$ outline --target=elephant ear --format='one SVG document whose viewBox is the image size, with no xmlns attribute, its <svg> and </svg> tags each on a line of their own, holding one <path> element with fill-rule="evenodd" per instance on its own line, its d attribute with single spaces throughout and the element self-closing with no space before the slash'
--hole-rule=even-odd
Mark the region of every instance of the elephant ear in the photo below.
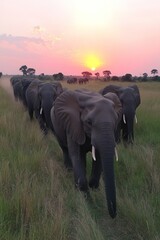
<svg viewBox="0 0 160 240">
<path fill-rule="evenodd" d="M 74 141 L 81 145 L 85 143 L 85 134 L 81 120 L 81 110 L 77 100 L 76 95 L 75 93 L 69 90 L 64 92 L 56 99 L 56 100 L 54 104 L 54 112 L 56 120 L 57 123 L 59 127 L 66 131 L 67 133 L 72 139 Z"/>
<path fill-rule="evenodd" d="M 129 86 L 134 90 L 134 94 L 136 103 L 136 109 L 140 104 L 141 102 L 139 89 L 137 85 L 131 85 L 133 86 Z"/>
<path fill-rule="evenodd" d="M 119 91 L 119 89 L 122 87 L 115 85 L 109 85 L 99 91 L 100 94 L 104 95 L 110 92 L 114 93 L 118 95 Z"/>
<path fill-rule="evenodd" d="M 115 93 L 110 92 L 106 94 L 105 93 L 104 97 L 112 101 L 113 103 L 114 101 L 114 104 L 115 110 L 118 116 L 118 120 L 120 120 L 122 115 L 122 105 L 118 97 Z"/>
<path fill-rule="evenodd" d="M 61 83 L 57 82 L 53 82 L 51 83 L 54 88 L 56 92 L 57 96 L 61 94 L 63 91 L 63 89 Z"/>
</svg>

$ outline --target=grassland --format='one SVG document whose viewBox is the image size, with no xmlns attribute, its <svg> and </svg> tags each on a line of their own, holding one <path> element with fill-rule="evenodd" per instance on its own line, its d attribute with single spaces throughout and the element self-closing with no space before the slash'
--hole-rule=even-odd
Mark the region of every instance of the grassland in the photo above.
<svg viewBox="0 0 160 240">
<path fill-rule="evenodd" d="M 138 84 L 140 90 L 142 103 L 137 110 L 138 123 L 135 127 L 135 142 L 133 147 L 125 148 L 122 144 L 118 145 L 119 161 L 115 163 L 115 168 L 117 195 L 117 201 L 118 215 L 114 220 L 109 217 L 107 209 L 103 185 L 102 180 L 99 190 L 91 192 L 92 199 L 86 200 L 82 194 L 74 189 L 73 178 L 72 172 L 67 172 L 63 164 L 62 153 L 53 135 L 43 136 L 36 121 L 30 122 L 27 112 L 23 108 L 22 104 L 11 100 L 10 96 L 4 89 L 0 89 L 0 239 L 3 240 L 68 240 L 101 240 L 156 240 L 160 239 L 160 156 L 160 83 L 147 82 Z M 108 83 L 96 81 L 92 81 L 83 87 L 97 91 L 103 87 Z M 64 82 L 62 86 L 74 89 L 82 86 L 76 85 L 68 85 Z M 90 154 L 88 154 L 88 173 L 90 169 Z M 127 83 L 115 83 L 113 84 L 131 85 Z"/>
</svg>

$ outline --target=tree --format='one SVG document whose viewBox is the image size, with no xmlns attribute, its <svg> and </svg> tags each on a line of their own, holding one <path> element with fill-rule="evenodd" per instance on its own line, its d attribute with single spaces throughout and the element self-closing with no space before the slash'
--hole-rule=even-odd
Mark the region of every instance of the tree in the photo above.
<svg viewBox="0 0 160 240">
<path fill-rule="evenodd" d="M 110 77 L 111 71 L 110 70 L 107 70 L 103 71 L 103 73 L 104 77 L 108 77 L 106 78 Z"/>
<path fill-rule="evenodd" d="M 55 80 L 60 81 L 64 79 L 64 77 L 63 73 L 59 72 L 58 74 L 53 74 L 54 81 Z"/>
<path fill-rule="evenodd" d="M 110 70 L 105 70 L 103 71 L 104 79 L 105 81 L 109 81 L 110 80 L 110 76 L 111 72 Z"/>
<path fill-rule="evenodd" d="M 2 73 L 1 71 L 0 73 L 0 78 L 1 78 L 3 74 Z"/>
<path fill-rule="evenodd" d="M 147 78 L 148 76 L 148 74 L 146 73 L 144 73 L 142 74 L 144 78 Z"/>
<path fill-rule="evenodd" d="M 147 81 L 148 74 L 146 73 L 141 74 L 143 75 L 142 80 L 143 81 Z"/>
<path fill-rule="evenodd" d="M 19 70 L 24 74 L 22 75 L 27 75 L 27 67 L 28 66 L 24 65 L 19 68 Z"/>
<path fill-rule="evenodd" d="M 119 77 L 117 76 L 112 76 L 111 79 L 111 81 L 119 81 Z"/>
<path fill-rule="evenodd" d="M 100 74 L 99 72 L 96 72 L 95 75 L 97 79 L 99 78 Z"/>
<path fill-rule="evenodd" d="M 89 71 L 86 71 L 82 72 L 83 77 L 86 78 L 90 78 L 91 75 L 92 77 L 92 73 L 88 72 Z"/>
<path fill-rule="evenodd" d="M 156 73 L 157 74 L 158 74 L 158 70 L 156 69 L 152 69 L 151 71 L 151 75 L 152 73 L 154 77 Z"/>
<path fill-rule="evenodd" d="M 63 80 L 64 78 L 64 77 L 63 73 L 59 72 L 58 75 L 58 80 Z"/>
<path fill-rule="evenodd" d="M 33 68 L 28 68 L 27 71 L 27 75 L 31 76 L 35 75 L 35 69 Z"/>
<path fill-rule="evenodd" d="M 132 74 L 128 73 L 123 76 L 122 77 L 122 81 L 132 82 L 133 78 L 132 79 Z"/>
</svg>

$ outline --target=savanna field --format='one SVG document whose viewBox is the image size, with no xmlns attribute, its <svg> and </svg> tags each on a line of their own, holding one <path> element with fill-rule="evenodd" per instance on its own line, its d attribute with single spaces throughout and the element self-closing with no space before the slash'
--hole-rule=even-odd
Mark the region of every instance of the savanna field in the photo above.
<svg viewBox="0 0 160 240">
<path fill-rule="evenodd" d="M 121 143 L 117 146 L 119 161 L 115 163 L 115 168 L 117 199 L 117 217 L 111 220 L 107 209 L 103 183 L 102 178 L 99 189 L 91 192 L 91 199 L 85 199 L 82 193 L 76 190 L 74 186 L 73 173 L 66 170 L 64 166 L 61 150 L 55 138 L 51 133 L 46 136 L 43 135 L 36 120 L 31 122 L 27 113 L 20 102 L 16 102 L 10 93 L 12 89 L 8 91 L 2 87 L 0 89 L 0 200 L 0 240 L 93 240 L 160 240 L 160 123 L 160 83 L 156 82 L 137 82 L 141 96 L 141 104 L 137 110 L 137 116 L 138 122 L 135 126 L 135 141 L 133 145 L 126 148 Z M 94 80 L 82 86 L 78 84 L 68 84 L 62 80 L 62 86 L 72 89 L 81 88 L 85 88 L 98 91 L 108 84 L 128 86 L 132 83 L 115 82 L 111 83 Z M 91 164 L 91 155 L 88 153 L 87 170 L 89 175 Z M 10 78 L 3 76 L 0 81 L 8 82 Z"/>
</svg>

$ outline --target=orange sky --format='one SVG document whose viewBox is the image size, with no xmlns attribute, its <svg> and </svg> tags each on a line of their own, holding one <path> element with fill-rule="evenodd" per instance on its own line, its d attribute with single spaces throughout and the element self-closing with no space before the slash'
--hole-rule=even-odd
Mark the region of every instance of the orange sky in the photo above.
<svg viewBox="0 0 160 240">
<path fill-rule="evenodd" d="M 160 6 L 160 0 L 154 0 L 150 1 L 138 0 L 77 0 L 44 0 L 46 1 L 30 0 L 26 1 L 22 0 L 2 0 L 0 3 L 1 12 L 0 31 L 0 70 L 5 74 L 19 74 L 19 66 L 25 65 L 36 69 L 36 74 L 44 73 L 51 74 L 61 72 L 67 75 L 81 75 L 81 71 L 98 71 L 101 75 L 104 70 L 110 70 L 113 75 L 122 75 L 129 72 L 133 75 L 141 75 L 146 71 L 149 75 L 153 67 L 160 71 L 160 31 L 160 16 L 159 12 Z"/>
</svg>

